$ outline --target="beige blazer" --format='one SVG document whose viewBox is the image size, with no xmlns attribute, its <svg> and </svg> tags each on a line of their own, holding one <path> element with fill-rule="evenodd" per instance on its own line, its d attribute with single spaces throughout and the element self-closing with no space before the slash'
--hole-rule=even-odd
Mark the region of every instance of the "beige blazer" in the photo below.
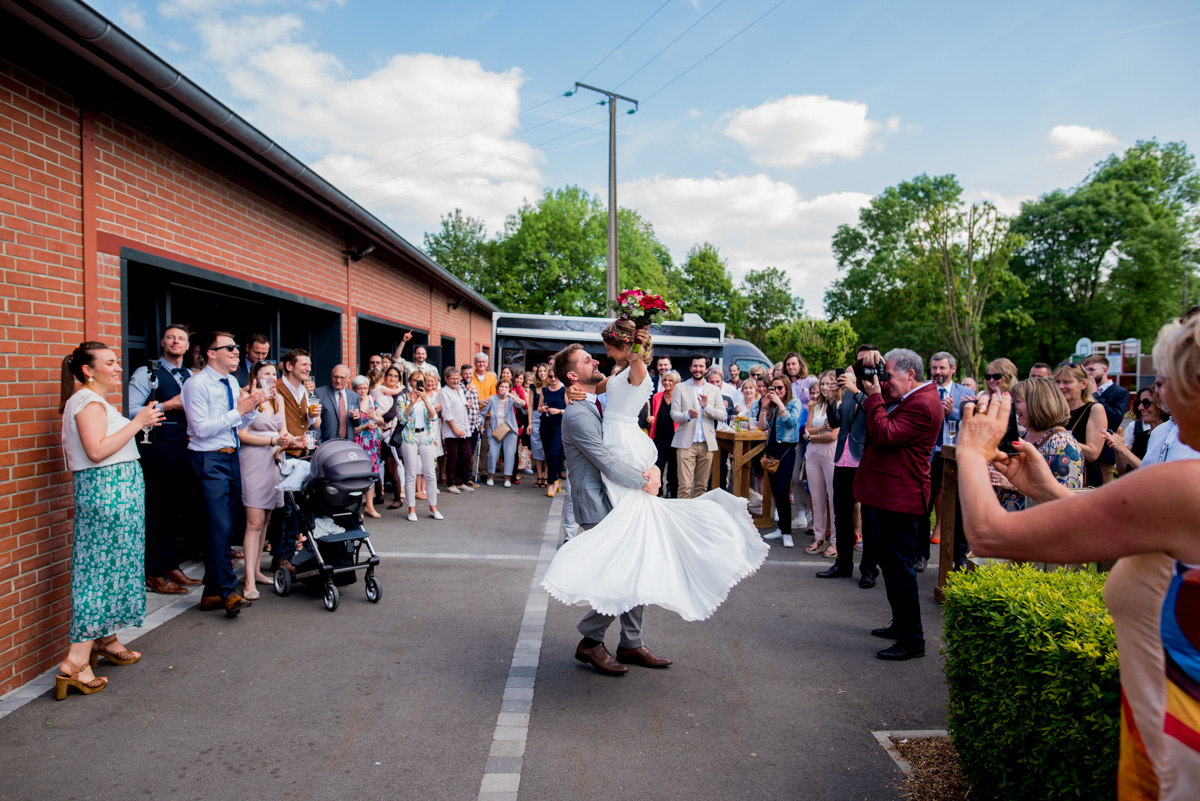
<svg viewBox="0 0 1200 801">
<path fill-rule="evenodd" d="M 692 380 L 687 380 L 676 385 L 671 407 L 671 417 L 678 424 L 672 443 L 672 447 L 685 449 L 691 447 L 695 438 L 695 424 L 703 425 L 704 436 L 709 452 L 717 450 L 717 444 L 715 435 L 716 423 L 726 419 L 726 412 L 719 388 L 706 382 L 702 391 L 707 398 L 705 408 L 699 405 L 697 393 Z M 701 410 L 701 414 L 693 419 L 687 412 L 691 409 Z"/>
</svg>

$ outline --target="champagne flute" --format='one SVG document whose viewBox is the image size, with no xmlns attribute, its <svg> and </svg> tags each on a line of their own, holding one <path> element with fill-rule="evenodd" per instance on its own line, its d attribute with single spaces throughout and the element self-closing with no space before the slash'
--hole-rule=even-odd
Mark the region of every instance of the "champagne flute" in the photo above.
<svg viewBox="0 0 1200 801">
<path fill-rule="evenodd" d="M 947 422 L 947 427 L 950 444 L 954 444 L 956 440 L 958 428 L 958 421 L 954 420 L 951 420 Z"/>
<path fill-rule="evenodd" d="M 150 434 L 153 429 L 153 425 L 148 426 L 143 426 L 142 428 L 143 436 L 139 443 L 148 445 L 152 444 L 150 438 Z M 152 407 L 157 403 L 154 401 L 150 401 L 149 405 Z"/>
</svg>

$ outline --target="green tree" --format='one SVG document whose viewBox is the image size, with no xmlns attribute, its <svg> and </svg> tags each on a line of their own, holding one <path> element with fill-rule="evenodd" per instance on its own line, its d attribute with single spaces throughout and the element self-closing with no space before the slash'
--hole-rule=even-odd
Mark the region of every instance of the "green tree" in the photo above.
<svg viewBox="0 0 1200 801">
<path fill-rule="evenodd" d="M 780 268 L 768 267 L 761 270 L 751 270 L 746 273 L 740 286 L 740 294 L 745 300 L 745 322 L 743 331 L 747 339 L 760 347 L 764 345 L 767 331 L 776 326 L 799 317 L 803 312 L 803 301 L 792 294 L 790 278 Z"/>
<path fill-rule="evenodd" d="M 656 237 L 652 224 L 632 209 L 620 208 L 618 212 L 618 253 L 619 289 L 639 287 L 651 293 L 667 295 L 669 289 L 667 276 L 674 267 L 669 251 Z M 607 270 L 607 222 L 605 217 L 605 268 Z"/>
<path fill-rule="evenodd" d="M 1152 339 L 1163 322 L 1181 309 L 1184 274 L 1193 269 L 1187 257 L 1196 232 L 1196 205 L 1200 200 L 1200 175 L 1184 144 L 1149 141 L 1136 144 L 1120 157 L 1114 155 L 1100 162 L 1084 182 L 1071 190 L 1057 190 L 1024 205 L 1012 228 L 1028 242 L 1013 258 L 1013 271 L 1029 288 L 1029 296 L 1022 304 L 1036 326 L 999 325 L 989 343 L 995 353 L 1004 353 L 1022 366 L 1037 361 L 1054 362 L 1073 352 L 1075 341 L 1083 335 L 1097 340 L 1129 338 Z"/>
<path fill-rule="evenodd" d="M 461 208 L 456 208 L 452 213 L 442 216 L 439 230 L 435 233 L 425 233 L 423 238 L 425 252 L 438 263 L 464 282 L 475 288 L 484 290 L 494 284 L 496 275 L 495 252 L 495 243 L 487 238 L 484 222 L 480 219 L 464 215 Z"/>
<path fill-rule="evenodd" d="M 696 313 L 708 322 L 725 322 L 727 334 L 735 336 L 741 334 L 746 302 L 736 290 L 726 261 L 720 257 L 718 248 L 709 242 L 692 246 L 683 264 L 669 274 L 670 299 L 682 313 Z"/>
<path fill-rule="evenodd" d="M 859 226 L 840 225 L 832 244 L 839 267 L 847 272 L 825 295 L 828 314 L 847 318 L 864 337 L 886 347 L 903 346 L 927 353 L 947 347 L 955 351 L 960 364 L 971 374 L 977 374 L 983 351 L 982 336 L 986 327 L 1001 318 L 1023 321 L 1019 307 L 996 308 L 990 305 L 999 297 L 1021 297 L 1025 289 L 1008 267 L 1013 253 L 1022 241 L 989 203 L 965 206 L 961 188 L 953 175 L 933 177 L 922 175 L 884 191 L 860 212 Z"/>
<path fill-rule="evenodd" d="M 848 320 L 833 321 L 803 318 L 774 326 L 765 334 L 763 350 L 776 362 L 781 361 L 787 353 L 794 351 L 801 353 L 812 374 L 852 364 L 859 337 Z"/>
</svg>

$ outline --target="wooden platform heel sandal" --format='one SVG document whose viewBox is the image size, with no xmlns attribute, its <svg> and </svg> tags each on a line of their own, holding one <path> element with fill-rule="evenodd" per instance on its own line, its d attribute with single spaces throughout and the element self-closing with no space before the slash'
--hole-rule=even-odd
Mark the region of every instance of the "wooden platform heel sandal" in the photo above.
<svg viewBox="0 0 1200 801">
<path fill-rule="evenodd" d="M 64 700 L 67 696 L 69 688 L 73 686 L 86 696 L 103 690 L 107 685 L 107 677 L 95 677 L 90 681 L 85 682 L 78 677 L 84 668 L 76 665 L 68 659 L 61 664 L 68 668 L 69 673 L 65 675 L 61 673 L 55 676 L 55 690 L 56 700 Z"/>
<path fill-rule="evenodd" d="M 111 663 L 118 666 L 127 666 L 137 663 L 141 657 L 140 653 L 127 649 L 115 654 L 104 649 L 110 644 L 118 640 L 115 634 L 96 640 L 90 655 L 90 664 L 93 669 L 97 667 L 99 657 L 103 656 Z"/>
</svg>

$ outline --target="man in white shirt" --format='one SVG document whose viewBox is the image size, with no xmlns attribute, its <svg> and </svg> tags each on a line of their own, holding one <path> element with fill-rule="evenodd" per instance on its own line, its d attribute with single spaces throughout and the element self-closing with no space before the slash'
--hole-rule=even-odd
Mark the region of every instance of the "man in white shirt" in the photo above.
<svg viewBox="0 0 1200 801">
<path fill-rule="evenodd" d="M 718 389 L 706 381 L 708 362 L 706 355 L 692 354 L 690 365 L 691 380 L 682 382 L 676 387 L 671 406 L 671 418 L 678 424 L 672 444 L 676 451 L 678 471 L 678 498 L 697 497 L 707 491 L 711 473 L 712 453 L 717 447 L 715 435 L 716 424 L 726 419 L 726 410 Z"/>
<path fill-rule="evenodd" d="M 413 337 L 412 331 L 408 331 L 404 335 L 401 343 L 395 351 L 392 363 L 400 367 L 405 385 L 413 372 L 420 372 L 438 378 L 438 371 L 435 366 L 427 362 L 427 349 L 420 344 L 414 349 L 413 362 L 406 361 L 401 355 L 405 346 Z"/>
<path fill-rule="evenodd" d="M 238 431 L 250 423 L 257 414 L 257 408 L 266 398 L 265 392 L 257 387 L 248 393 L 241 391 L 232 373 L 239 364 L 239 352 L 233 336 L 225 331 L 206 335 L 207 366 L 184 384 L 182 394 L 188 425 L 190 463 L 198 478 L 208 515 L 208 542 L 201 611 L 224 609 L 228 617 L 235 617 L 249 602 L 236 592 L 237 577 L 232 568 L 231 550 L 234 520 L 241 505 L 241 490 Z"/>
</svg>

